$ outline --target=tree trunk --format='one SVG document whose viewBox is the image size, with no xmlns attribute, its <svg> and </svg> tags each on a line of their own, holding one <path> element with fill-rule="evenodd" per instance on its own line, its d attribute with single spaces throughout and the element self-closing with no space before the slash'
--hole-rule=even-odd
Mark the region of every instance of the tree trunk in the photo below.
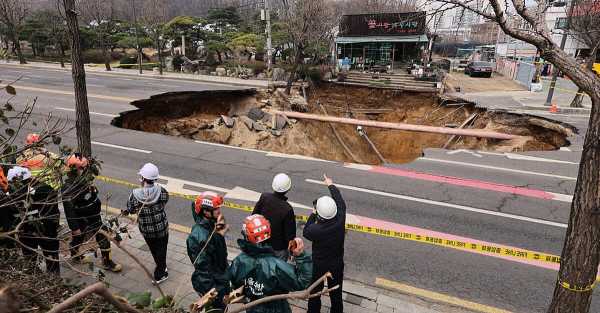
<svg viewBox="0 0 600 313">
<path fill-rule="evenodd" d="M 92 154 L 90 128 L 90 119 L 87 95 L 85 71 L 82 56 L 80 41 L 79 27 L 77 19 L 77 12 L 75 9 L 75 0 L 63 0 L 68 28 L 71 34 L 71 46 L 72 74 L 74 85 L 76 112 L 76 129 L 79 153 L 89 158 Z"/>
<path fill-rule="evenodd" d="M 19 60 L 20 64 L 27 64 L 27 63 L 21 50 L 20 43 L 18 39 L 18 35 L 15 33 L 13 33 L 12 36 L 13 46 L 16 51 L 17 56 Z"/>
<path fill-rule="evenodd" d="M 106 71 L 111 71 L 110 60 L 111 62 L 110 56 L 108 52 L 108 50 L 105 44 L 104 37 L 102 33 L 103 32 L 99 32 L 99 43 L 101 47 L 103 55 L 104 61 L 104 63 Z"/>
<path fill-rule="evenodd" d="M 63 43 L 58 43 L 58 44 L 60 51 L 60 56 L 59 56 L 61 68 L 65 68 L 64 57 L 65 59 L 65 53 L 64 48 L 62 44 Z"/>
<path fill-rule="evenodd" d="M 599 181 L 600 177 L 600 146 L 597 141 L 600 136 L 600 91 L 596 90 L 592 98 L 592 109 L 589 124 L 584 142 L 578 177 L 570 212 L 569 223 L 561 256 L 561 263 L 558 275 L 558 282 L 555 288 L 552 302 L 547 313 L 559 313 L 570 312 L 574 313 L 589 312 L 592 293 L 591 285 L 595 282 L 598 270 L 600 251 L 600 229 L 599 225 L 600 213 Z M 561 282 L 570 284 L 571 289 L 580 289 L 584 291 L 574 291 L 564 287 Z"/>
<path fill-rule="evenodd" d="M 218 58 L 219 64 L 222 64 L 223 63 L 221 55 L 221 52 L 217 50 L 216 49 L 216 53 Z"/>
<path fill-rule="evenodd" d="M 285 91 L 285 93 L 289 95 L 290 94 L 292 85 L 296 78 L 296 73 L 299 65 L 301 64 L 302 60 L 303 49 L 302 45 L 298 45 L 297 48 L 294 64 L 292 70 L 288 79 L 287 84 Z"/>
</svg>

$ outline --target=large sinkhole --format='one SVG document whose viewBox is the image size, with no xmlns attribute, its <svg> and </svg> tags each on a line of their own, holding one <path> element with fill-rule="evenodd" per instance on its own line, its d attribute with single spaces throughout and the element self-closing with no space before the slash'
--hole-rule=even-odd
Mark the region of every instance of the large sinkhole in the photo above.
<svg viewBox="0 0 600 313">
<path fill-rule="evenodd" d="M 378 150 L 387 162 L 398 163 L 408 162 L 420 156 L 424 148 L 471 149 L 506 152 L 544 150 L 554 150 L 569 144 L 568 137 L 577 132 L 575 128 L 566 124 L 541 117 L 497 111 L 489 111 L 459 99 L 445 99 L 435 94 L 398 91 L 366 87 L 352 87 L 334 84 L 324 84 L 303 91 L 293 90 L 289 97 L 280 89 L 273 92 L 252 89 L 232 90 L 217 90 L 164 93 L 130 103 L 138 109 L 125 112 L 113 120 L 113 124 L 120 127 L 230 145 L 313 157 L 330 160 L 376 164 L 381 162 L 373 147 Z M 357 132 L 356 125 L 334 124 L 335 132 L 329 123 L 309 120 L 295 120 L 266 114 L 260 109 L 265 107 L 283 110 L 299 110 L 321 115 L 325 110 L 330 116 L 349 117 L 357 119 L 447 127 L 481 129 L 523 136 L 518 139 L 503 140 L 469 137 L 456 137 L 440 134 L 369 128 L 364 129 L 372 145 Z M 308 102 L 300 94 L 307 93 Z"/>
</svg>

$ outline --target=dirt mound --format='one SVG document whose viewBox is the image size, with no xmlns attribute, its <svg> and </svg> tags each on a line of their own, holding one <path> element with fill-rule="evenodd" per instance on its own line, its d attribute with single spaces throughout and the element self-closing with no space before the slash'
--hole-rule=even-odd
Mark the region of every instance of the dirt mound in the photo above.
<svg viewBox="0 0 600 313">
<path fill-rule="evenodd" d="M 113 123 L 122 127 L 238 146 L 340 161 L 375 164 L 381 162 L 367 141 L 359 135 L 355 126 L 340 124 L 333 125 L 343 143 L 339 141 L 330 124 L 316 121 L 288 121 L 285 128 L 273 128 L 275 123 L 270 116 L 257 117 L 255 113 L 249 112 L 251 108 L 263 108 L 268 106 L 283 110 L 300 108 L 314 114 L 322 114 L 324 108 L 329 115 L 367 120 L 447 127 L 460 127 L 490 130 L 523 136 L 513 140 L 499 140 L 469 137 L 452 137 L 448 135 L 369 128 L 363 129 L 387 162 L 398 163 L 408 162 L 420 156 L 424 148 L 439 147 L 501 151 L 553 150 L 570 143 L 567 139 L 575 130 L 571 126 L 538 117 L 485 110 L 457 100 L 448 101 L 428 93 L 415 93 L 364 87 L 354 87 L 332 84 L 325 84 L 307 90 L 308 102 L 295 89 L 289 97 L 280 90 L 270 93 L 263 90 L 211 91 L 168 93 L 133 102 L 140 109 L 123 113 Z M 227 125 L 221 115 L 232 117 L 233 125 Z M 351 151 L 346 151 L 343 144 Z"/>
</svg>

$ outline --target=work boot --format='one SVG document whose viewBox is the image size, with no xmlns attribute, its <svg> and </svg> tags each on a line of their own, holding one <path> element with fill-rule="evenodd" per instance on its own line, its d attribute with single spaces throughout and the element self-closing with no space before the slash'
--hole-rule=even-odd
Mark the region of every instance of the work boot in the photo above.
<svg viewBox="0 0 600 313">
<path fill-rule="evenodd" d="M 101 267 L 106 270 L 113 272 L 120 272 L 122 269 L 122 265 L 114 262 L 111 258 L 110 253 L 110 251 L 103 251 L 101 252 L 102 256 L 102 265 Z"/>
</svg>

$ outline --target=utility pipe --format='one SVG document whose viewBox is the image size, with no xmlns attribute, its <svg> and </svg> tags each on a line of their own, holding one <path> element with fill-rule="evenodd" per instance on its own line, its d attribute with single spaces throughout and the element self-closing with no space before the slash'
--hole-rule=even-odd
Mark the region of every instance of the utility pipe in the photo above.
<svg viewBox="0 0 600 313">
<path fill-rule="evenodd" d="M 522 136 L 508 134 L 478 129 L 458 129 L 454 128 L 430 126 L 410 124 L 384 122 L 337 117 L 327 116 L 289 111 L 282 111 L 270 109 L 267 112 L 271 114 L 279 114 L 284 115 L 290 118 L 306 119 L 327 122 L 356 125 L 360 126 L 381 128 L 420 132 L 435 133 L 450 135 L 466 136 L 483 138 L 487 138 L 507 140 L 521 138 Z"/>
</svg>

